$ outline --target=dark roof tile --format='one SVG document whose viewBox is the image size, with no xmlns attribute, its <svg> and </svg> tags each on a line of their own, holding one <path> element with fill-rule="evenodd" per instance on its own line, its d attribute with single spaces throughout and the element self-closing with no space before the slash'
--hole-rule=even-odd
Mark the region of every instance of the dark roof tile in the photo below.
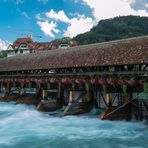
<svg viewBox="0 0 148 148">
<path fill-rule="evenodd" d="M 61 49 L 46 51 L 41 52 L 37 53 L 33 53 L 28 55 L 24 55 L 11 57 L 0 60 L 0 71 L 9 71 L 22 70 L 41 69 L 62 68 L 74 67 L 99 66 L 115 65 L 134 64 L 144 64 L 148 63 L 148 36 L 143 36 L 145 37 L 142 37 L 127 39 L 109 42 L 93 44 L 88 45 L 78 46 L 66 49 Z"/>
</svg>

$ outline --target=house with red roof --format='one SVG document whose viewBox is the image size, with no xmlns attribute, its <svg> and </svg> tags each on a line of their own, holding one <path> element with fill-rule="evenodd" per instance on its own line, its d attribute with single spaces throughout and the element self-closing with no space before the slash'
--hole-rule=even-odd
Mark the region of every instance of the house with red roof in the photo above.
<svg viewBox="0 0 148 148">
<path fill-rule="evenodd" d="M 9 57 L 21 54 L 28 54 L 38 52 L 46 51 L 48 50 L 63 49 L 75 46 L 77 45 L 75 41 L 70 41 L 65 43 L 55 42 L 57 41 L 47 42 L 33 42 L 32 38 L 28 37 L 29 38 L 19 38 L 14 41 L 12 45 L 9 45 L 8 49 L 7 47 L 7 56 Z"/>
</svg>

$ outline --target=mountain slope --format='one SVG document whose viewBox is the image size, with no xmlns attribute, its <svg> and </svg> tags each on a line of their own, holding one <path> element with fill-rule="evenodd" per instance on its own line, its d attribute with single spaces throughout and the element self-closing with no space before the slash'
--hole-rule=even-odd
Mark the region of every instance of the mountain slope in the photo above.
<svg viewBox="0 0 148 148">
<path fill-rule="evenodd" d="M 90 31 L 83 34 L 78 35 L 73 39 L 78 42 L 77 43 L 81 45 L 86 44 L 101 42 L 114 40 L 127 38 L 132 37 L 140 36 L 144 35 L 148 35 L 148 17 L 130 16 L 121 16 L 123 17 L 118 17 L 111 19 L 101 20 L 98 24 L 97 26 L 93 27 Z"/>
</svg>

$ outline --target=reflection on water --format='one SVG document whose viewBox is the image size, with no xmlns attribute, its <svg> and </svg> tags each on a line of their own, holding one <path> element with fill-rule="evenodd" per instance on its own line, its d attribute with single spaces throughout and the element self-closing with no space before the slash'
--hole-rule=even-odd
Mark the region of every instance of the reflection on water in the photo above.
<svg viewBox="0 0 148 148">
<path fill-rule="evenodd" d="M 91 116 L 73 116 L 61 118 L 57 117 L 50 116 L 48 113 L 44 113 L 36 111 L 35 107 L 31 106 L 21 105 L 16 105 L 13 103 L 0 103 L 0 148 L 44 148 L 69 148 L 67 147 L 76 148 L 121 148 L 132 147 L 136 148 L 147 147 L 148 143 L 148 126 L 143 123 L 118 121 L 118 122 L 105 121 L 101 121 L 95 117 Z"/>
</svg>

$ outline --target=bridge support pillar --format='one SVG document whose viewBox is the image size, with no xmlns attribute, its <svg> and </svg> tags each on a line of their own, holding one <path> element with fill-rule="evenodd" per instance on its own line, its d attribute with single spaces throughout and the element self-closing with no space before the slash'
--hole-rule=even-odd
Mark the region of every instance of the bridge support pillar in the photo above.
<svg viewBox="0 0 148 148">
<path fill-rule="evenodd" d="M 24 92 L 24 88 L 20 88 L 19 92 L 19 96 L 22 97 L 23 96 L 25 91 Z"/>
<path fill-rule="evenodd" d="M 9 96 L 11 90 L 10 83 L 8 82 L 6 83 L 5 92 L 5 96 Z"/>
<path fill-rule="evenodd" d="M 69 102 L 72 102 L 73 100 L 73 91 L 70 91 L 69 98 Z"/>
<path fill-rule="evenodd" d="M 42 90 L 42 99 L 44 99 L 48 98 L 48 91 L 46 90 Z"/>
<path fill-rule="evenodd" d="M 127 93 L 123 95 L 124 97 L 124 103 L 128 103 L 132 98 L 132 94 L 131 93 Z"/>
<path fill-rule="evenodd" d="M 36 90 L 37 96 L 37 97 L 41 97 L 43 92 L 42 93 L 43 89 L 41 88 L 41 84 L 40 83 L 36 83 L 36 87 L 37 91 Z"/>
<path fill-rule="evenodd" d="M 106 93 L 106 100 L 108 107 L 112 107 L 112 93 Z"/>
</svg>

